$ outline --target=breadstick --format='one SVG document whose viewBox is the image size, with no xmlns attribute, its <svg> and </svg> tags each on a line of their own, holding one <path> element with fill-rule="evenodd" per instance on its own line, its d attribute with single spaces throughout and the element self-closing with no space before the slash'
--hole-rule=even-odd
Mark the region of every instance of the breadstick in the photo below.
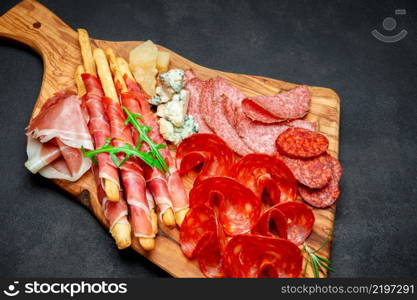
<svg viewBox="0 0 417 300">
<path fill-rule="evenodd" d="M 92 55 L 92 51 L 90 43 L 90 41 L 88 33 L 85 29 L 78 29 L 78 35 L 81 52 L 82 57 L 85 70 L 85 72 L 97 76 L 95 63 Z"/>
</svg>

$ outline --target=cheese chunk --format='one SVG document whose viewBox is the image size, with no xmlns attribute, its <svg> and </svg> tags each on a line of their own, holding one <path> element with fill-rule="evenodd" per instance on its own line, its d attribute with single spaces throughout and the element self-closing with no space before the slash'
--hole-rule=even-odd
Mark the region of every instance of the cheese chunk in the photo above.
<svg viewBox="0 0 417 300">
<path fill-rule="evenodd" d="M 179 93 L 183 87 L 183 83 L 184 71 L 180 69 L 173 69 L 159 76 L 159 77 L 162 84 L 163 85 L 168 88 L 172 88 L 176 93 Z"/>
</svg>

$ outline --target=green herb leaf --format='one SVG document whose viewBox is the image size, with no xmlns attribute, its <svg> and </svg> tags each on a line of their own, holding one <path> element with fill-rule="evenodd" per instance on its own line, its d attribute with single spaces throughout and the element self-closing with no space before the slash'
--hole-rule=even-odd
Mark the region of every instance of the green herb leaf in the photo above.
<svg viewBox="0 0 417 300">
<path fill-rule="evenodd" d="M 146 135 L 152 129 L 148 126 L 141 125 L 137 120 L 138 117 L 143 119 L 141 115 L 130 112 L 127 108 L 123 106 L 123 110 L 124 110 L 127 116 L 125 123 L 126 124 L 130 123 L 139 133 L 138 145 L 140 145 L 142 141 L 148 144 L 151 154 L 156 158 L 158 162 L 160 167 L 164 172 L 168 171 L 168 167 L 165 161 L 159 151 L 159 149 L 163 149 L 160 147 L 166 147 L 163 145 L 158 145 L 152 142 L 152 140 Z"/>
<path fill-rule="evenodd" d="M 325 240 L 320 246 L 320 247 L 315 250 L 312 250 L 305 242 L 301 250 L 302 252 L 306 252 L 308 255 L 307 257 L 305 256 L 306 261 L 304 269 L 302 274 L 305 278 L 307 267 L 308 266 L 309 262 L 312 267 L 315 279 L 320 277 L 320 271 L 324 273 L 325 273 L 325 269 L 326 269 L 331 272 L 335 272 L 335 271 L 331 266 L 331 261 L 327 259 L 316 254 L 316 253 L 320 251 L 329 240 L 331 235 L 331 230 L 327 235 L 326 239 Z"/>
</svg>

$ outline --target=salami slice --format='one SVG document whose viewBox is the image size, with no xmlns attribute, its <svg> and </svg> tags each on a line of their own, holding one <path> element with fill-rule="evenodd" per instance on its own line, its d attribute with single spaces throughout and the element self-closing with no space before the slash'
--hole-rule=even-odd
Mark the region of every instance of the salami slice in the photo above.
<svg viewBox="0 0 417 300">
<path fill-rule="evenodd" d="M 298 182 L 310 188 L 318 189 L 326 186 L 329 182 L 332 176 L 332 172 L 331 168 L 327 162 L 327 158 L 326 154 L 321 155 L 317 157 L 308 159 L 304 159 L 290 158 L 285 156 L 281 156 L 278 154 L 277 156 L 282 158 L 282 159 L 292 172 L 294 175 Z"/>
<path fill-rule="evenodd" d="M 285 119 L 280 118 L 273 115 L 251 100 L 249 99 L 244 99 L 242 102 L 242 109 L 246 116 L 251 119 L 251 120 L 269 124 L 272 123 L 279 123 L 285 121 Z"/>
<path fill-rule="evenodd" d="M 275 154 L 277 151 L 275 143 L 276 138 L 284 131 L 291 127 L 300 127 L 313 130 L 317 129 L 316 124 L 303 120 L 295 120 L 288 122 L 282 122 L 278 124 L 267 124 L 260 122 L 253 121 L 244 114 L 241 103 L 230 98 L 227 98 L 223 104 L 224 113 L 228 121 L 237 131 L 239 135 L 247 146 L 255 153 L 263 153 L 271 155 Z"/>
<path fill-rule="evenodd" d="M 219 222 L 225 233 L 231 236 L 249 232 L 256 223 L 260 215 L 261 209 L 261 201 L 250 189 L 231 178 L 225 177 L 212 177 L 205 180 L 194 186 L 190 193 L 190 206 L 191 208 L 203 205 L 213 208 L 216 212 Z"/>
<path fill-rule="evenodd" d="M 273 204 L 283 201 L 291 201 L 296 199 L 297 193 L 297 187 L 295 178 L 289 168 L 285 165 L 283 161 L 275 157 L 264 154 L 252 154 L 245 156 L 234 165 L 230 171 L 230 175 L 243 184 L 251 189 L 258 197 L 262 197 L 267 192 L 269 196 L 269 200 Z"/>
<path fill-rule="evenodd" d="M 252 230 L 253 234 L 272 237 L 279 237 L 287 240 L 287 233 L 288 229 L 287 218 L 279 209 L 274 206 L 264 212 L 259 219 L 256 225 Z"/>
<path fill-rule="evenodd" d="M 190 81 L 195 78 L 196 78 L 196 76 L 193 70 L 191 69 L 189 69 L 184 72 L 184 76 L 183 79 L 184 85 L 187 85 L 189 81 Z"/>
<path fill-rule="evenodd" d="M 276 141 L 276 145 L 279 152 L 283 155 L 298 158 L 309 158 L 321 155 L 327 151 L 329 144 L 328 139 L 322 134 L 305 129 L 301 128 L 289 128 L 284 132 L 279 135 Z"/>
<path fill-rule="evenodd" d="M 301 118 L 306 115 L 309 110 L 310 106 L 311 99 L 309 89 L 305 86 L 300 86 L 289 91 L 284 92 L 271 96 L 259 96 L 251 98 L 252 101 L 269 113 L 276 117 L 284 119 L 292 119 Z"/>
<path fill-rule="evenodd" d="M 304 201 L 315 207 L 324 208 L 332 205 L 338 198 L 340 193 L 339 184 L 340 179 L 342 174 L 342 168 L 339 161 L 329 155 L 327 155 L 328 162 L 331 167 L 332 172 L 332 176 L 330 181 L 328 185 L 321 189 L 311 189 L 307 187 L 303 186 L 299 186 L 299 192 Z"/>
<path fill-rule="evenodd" d="M 188 258 L 194 258 L 204 243 L 205 239 L 213 234 L 217 234 L 216 221 L 214 213 L 212 209 L 206 206 L 198 206 L 190 209 L 185 218 L 180 228 L 180 235 L 179 239 L 182 251 Z"/>
<path fill-rule="evenodd" d="M 203 116 L 208 126 L 228 144 L 230 148 L 240 155 L 245 155 L 251 153 L 252 151 L 244 142 L 238 134 L 235 128 L 228 122 L 224 108 L 224 103 L 228 97 L 234 101 L 241 101 L 244 96 L 242 92 L 222 78 L 216 77 L 213 81 L 212 86 L 207 83 L 208 87 L 203 88 L 202 96 L 206 98 L 204 105 L 210 106 L 210 108 L 205 110 L 207 115 Z M 211 87 L 212 89 L 211 100 L 210 102 L 208 92 L 205 91 Z"/>
<path fill-rule="evenodd" d="M 287 219 L 288 228 L 287 229 L 287 238 L 292 242 L 297 245 L 302 245 L 311 233 L 315 220 L 314 215 L 312 211 L 308 206 L 303 203 L 299 202 L 292 201 L 278 204 L 273 208 L 280 210 L 284 214 Z"/>
<path fill-rule="evenodd" d="M 198 133 L 213 133 L 211 129 L 207 126 L 203 118 L 200 113 L 200 95 L 202 90 L 205 83 L 201 79 L 197 78 L 193 78 L 186 81 L 185 89 L 189 91 L 189 102 L 187 112 L 187 114 L 192 115 L 196 123 L 198 124 L 199 128 Z"/>
<path fill-rule="evenodd" d="M 222 263 L 223 259 L 222 251 L 218 236 L 216 234 L 212 234 L 207 236 L 204 244 L 198 254 L 197 257 L 200 269 L 205 276 L 209 278 L 222 278 L 226 276 L 224 272 Z"/>
<path fill-rule="evenodd" d="M 214 134 L 194 134 L 180 143 L 177 149 L 176 158 L 177 167 L 181 175 L 185 174 L 202 163 L 204 164 L 198 176 L 195 181 L 195 184 L 204 179 L 214 176 L 226 176 L 230 167 L 234 163 L 235 155 L 233 152 L 221 138 Z"/>
<path fill-rule="evenodd" d="M 280 277 L 290 278 L 299 277 L 302 269 L 302 262 L 303 258 L 300 250 L 296 245 L 289 241 L 284 239 L 267 237 L 252 235 L 240 235 L 231 239 L 225 249 L 223 259 L 224 270 L 229 277 L 238 278 Z"/>
<path fill-rule="evenodd" d="M 317 131 L 318 129 L 317 123 L 306 120 L 296 119 L 298 120 L 293 120 L 287 123 L 290 127 L 303 128 L 312 131 Z"/>
</svg>

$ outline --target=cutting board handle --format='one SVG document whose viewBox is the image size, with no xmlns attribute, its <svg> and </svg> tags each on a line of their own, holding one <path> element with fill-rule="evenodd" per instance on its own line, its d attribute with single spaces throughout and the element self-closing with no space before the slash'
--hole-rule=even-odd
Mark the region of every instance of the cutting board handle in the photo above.
<svg viewBox="0 0 417 300">
<path fill-rule="evenodd" d="M 16 40 L 26 44 L 41 54 L 42 58 L 45 60 L 52 54 L 56 57 L 65 55 L 65 48 L 55 46 L 60 45 L 64 42 L 77 45 L 76 42 L 77 37 L 76 32 L 67 25 L 58 17 L 52 12 L 35 0 L 25 0 L 16 5 L 0 17 L 0 36 Z"/>
</svg>

